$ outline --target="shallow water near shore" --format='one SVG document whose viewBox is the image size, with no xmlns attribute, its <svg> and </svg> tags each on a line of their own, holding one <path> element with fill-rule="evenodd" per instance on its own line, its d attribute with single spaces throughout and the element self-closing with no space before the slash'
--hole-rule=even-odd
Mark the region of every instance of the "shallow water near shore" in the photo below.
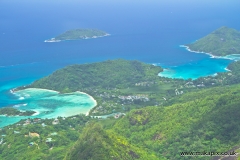
<svg viewBox="0 0 240 160">
<path fill-rule="evenodd" d="M 187 63 L 176 65 L 177 66 L 167 65 L 156 64 L 154 65 L 160 66 L 164 68 L 164 71 L 158 74 L 159 76 L 164 77 L 172 78 L 189 79 L 196 79 L 200 77 L 213 76 L 214 76 L 219 72 L 226 72 L 230 71 L 227 67 L 229 64 L 235 61 L 239 61 L 240 59 L 240 55 L 234 54 L 220 57 L 212 55 L 209 53 L 200 52 L 192 51 L 187 47 L 182 45 L 180 45 L 180 47 L 185 49 L 190 52 L 192 52 L 198 54 L 204 54 L 206 58 L 203 58 L 200 60 L 195 61 L 191 60 Z"/>
<path fill-rule="evenodd" d="M 22 111 L 31 110 L 37 112 L 31 116 L 12 116 L 8 117 L 4 116 L 0 116 L 0 127 L 17 122 L 21 119 L 32 118 L 56 118 L 59 116 L 63 117 L 67 117 L 72 116 L 78 114 L 86 114 L 90 109 L 96 105 L 96 103 L 92 97 L 86 94 L 78 92 L 69 93 L 65 94 L 61 94 L 55 91 L 50 90 L 33 88 L 29 88 L 29 89 L 20 90 L 20 91 L 13 92 L 14 95 L 18 100 L 15 101 L 19 103 L 12 106 Z"/>
<path fill-rule="evenodd" d="M 164 71 L 158 74 L 160 75 L 158 76 L 171 78 L 192 79 L 196 79 L 200 77 L 213 76 L 214 76 L 219 72 L 228 72 L 227 66 L 235 60 L 236 60 L 240 59 L 237 57 L 231 56 L 231 59 L 226 57 L 218 58 L 211 58 L 211 56 L 207 55 L 208 57 L 198 61 L 191 61 L 188 63 L 176 66 L 162 66 L 164 69 Z"/>
</svg>

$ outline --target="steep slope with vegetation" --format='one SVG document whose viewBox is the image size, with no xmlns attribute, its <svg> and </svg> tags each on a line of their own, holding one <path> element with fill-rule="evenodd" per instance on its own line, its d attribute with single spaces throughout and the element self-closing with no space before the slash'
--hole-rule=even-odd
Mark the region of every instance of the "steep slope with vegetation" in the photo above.
<svg viewBox="0 0 240 160">
<path fill-rule="evenodd" d="M 66 155 L 66 160 L 111 160 L 109 159 L 118 160 L 118 159 L 125 160 L 131 160 L 135 159 L 144 160 L 154 160 L 163 159 L 165 158 L 160 158 L 155 156 L 155 155 L 140 148 L 134 146 L 126 141 L 125 138 L 118 136 L 113 132 L 104 130 L 99 124 L 89 124 L 85 129 L 79 139 L 74 146 L 69 152 L 67 156 Z"/>
<path fill-rule="evenodd" d="M 155 152 L 159 156 L 164 156 L 168 159 L 190 159 L 193 157 L 182 157 L 181 152 L 226 152 L 234 146 L 240 144 L 240 107 L 239 109 L 240 103 L 240 85 L 229 87 L 222 87 L 204 90 L 197 92 L 183 95 L 180 99 L 175 101 L 174 105 L 166 107 L 149 107 L 132 111 L 125 117 L 116 123 L 113 129 L 116 133 L 128 139 L 130 143 L 147 148 Z M 202 157 L 200 156 L 196 159 L 211 159 L 211 157 Z"/>
<path fill-rule="evenodd" d="M 23 120 L 15 124 L 11 125 L 5 127 L 0 129 L 0 159 L 3 160 L 57 160 L 64 159 L 68 149 L 71 148 L 78 139 L 79 135 L 87 122 L 92 120 L 91 118 L 84 115 L 76 115 L 76 116 L 65 118 L 58 118 L 58 120 L 54 119 L 33 119 Z M 59 123 L 53 123 L 54 121 Z"/>
<path fill-rule="evenodd" d="M 186 46 L 188 46 L 190 50 L 201 52 L 210 53 L 217 56 L 225 56 L 231 54 L 240 54 L 240 45 L 239 47 L 240 41 L 240 32 L 234 29 L 226 27 L 221 27 L 208 35 L 202 38 L 191 44 L 187 44 Z"/>
</svg>

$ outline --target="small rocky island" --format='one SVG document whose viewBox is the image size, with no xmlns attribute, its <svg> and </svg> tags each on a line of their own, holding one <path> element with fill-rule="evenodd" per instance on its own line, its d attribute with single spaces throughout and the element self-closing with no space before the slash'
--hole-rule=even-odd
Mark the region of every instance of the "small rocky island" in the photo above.
<svg viewBox="0 0 240 160">
<path fill-rule="evenodd" d="M 97 38 L 111 35 L 109 34 L 104 31 L 103 31 L 96 29 L 72 29 L 74 30 L 69 30 L 59 35 L 54 38 L 49 39 L 44 41 L 45 42 L 58 42 L 66 40 L 73 40 L 84 39 Z"/>
<path fill-rule="evenodd" d="M 240 31 L 230 28 L 224 26 L 214 31 L 208 35 L 202 38 L 191 44 L 187 44 L 183 46 L 187 47 L 189 50 L 201 53 L 208 53 L 214 56 L 224 56 L 232 54 L 240 54 Z"/>
<path fill-rule="evenodd" d="M 30 116 L 34 114 L 35 113 L 37 112 L 34 111 L 30 111 L 32 110 L 28 111 L 19 111 L 18 109 L 10 107 L 3 107 L 5 108 L 0 108 L 0 115 L 11 116 Z"/>
</svg>

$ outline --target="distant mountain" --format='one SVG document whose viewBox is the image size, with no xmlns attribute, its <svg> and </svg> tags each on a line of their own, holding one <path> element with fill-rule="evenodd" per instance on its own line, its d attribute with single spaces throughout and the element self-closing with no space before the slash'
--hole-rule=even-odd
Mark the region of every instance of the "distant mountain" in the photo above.
<svg viewBox="0 0 240 160">
<path fill-rule="evenodd" d="M 240 54 L 240 31 L 238 31 L 234 29 L 226 27 L 222 27 L 214 31 L 208 35 L 202 38 L 191 44 L 188 44 L 184 46 L 188 46 L 190 50 L 194 51 L 201 52 L 209 53 L 216 56 L 224 56 L 232 54 Z"/>
</svg>

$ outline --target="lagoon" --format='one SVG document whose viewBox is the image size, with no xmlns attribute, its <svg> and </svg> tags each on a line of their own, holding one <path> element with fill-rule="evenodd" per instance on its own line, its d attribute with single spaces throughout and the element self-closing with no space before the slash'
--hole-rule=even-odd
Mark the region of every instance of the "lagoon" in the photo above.
<svg viewBox="0 0 240 160">
<path fill-rule="evenodd" d="M 63 117 L 67 117 L 79 114 L 87 114 L 91 108 L 93 108 L 96 104 L 96 102 L 91 96 L 81 92 L 76 92 L 64 94 L 60 94 L 59 92 L 54 91 L 45 89 L 30 88 L 26 89 L 13 92 L 14 95 L 19 103 L 12 106 L 22 111 L 31 110 L 36 112 L 34 115 L 30 116 L 0 116 L 0 127 L 1 127 L 17 122 L 22 119 L 33 118 L 56 118 L 59 116 Z"/>
</svg>

